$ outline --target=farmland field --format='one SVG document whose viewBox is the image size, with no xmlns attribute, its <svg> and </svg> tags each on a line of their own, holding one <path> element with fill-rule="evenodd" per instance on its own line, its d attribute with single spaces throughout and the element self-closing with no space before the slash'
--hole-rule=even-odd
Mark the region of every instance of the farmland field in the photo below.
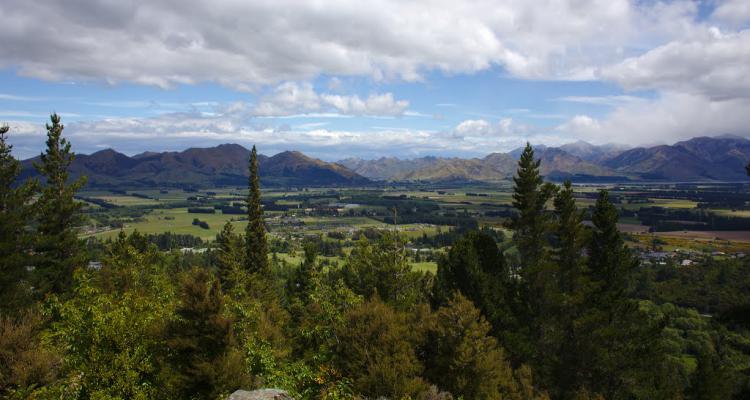
<svg viewBox="0 0 750 400">
<path fill-rule="evenodd" d="M 270 237 L 289 244 L 278 254 L 279 260 L 295 265 L 301 262 L 301 243 L 308 238 L 319 238 L 323 246 L 340 248 L 341 254 L 348 254 L 361 232 L 371 237 L 375 232 L 394 231 L 401 235 L 409 247 L 420 250 L 420 256 L 414 253 L 409 262 L 417 269 L 435 272 L 437 257 L 459 236 L 450 232 L 460 232 L 468 227 L 491 229 L 498 235 L 498 241 L 507 240 L 513 234 L 503 227 L 513 213 L 510 183 L 492 185 L 415 185 L 411 184 L 366 188 L 307 188 L 303 190 L 268 190 L 263 192 L 266 221 Z M 715 190 L 719 197 L 707 200 L 685 186 L 660 185 L 656 186 L 631 184 L 623 187 L 609 187 L 611 195 L 621 212 L 619 228 L 624 233 L 635 236 L 631 244 L 639 251 L 645 251 L 657 237 L 665 243 L 659 247 L 667 250 L 685 248 L 708 253 L 715 251 L 750 251 L 750 198 L 729 208 L 720 193 L 743 193 L 744 189 L 721 185 L 701 186 L 701 190 Z M 200 190 L 154 189 L 140 189 L 136 191 L 93 191 L 81 193 L 81 198 L 87 201 L 91 225 L 83 236 L 104 239 L 114 238 L 121 231 L 128 233 L 136 231 L 145 234 L 173 233 L 193 236 L 208 244 L 213 240 L 228 220 L 233 223 L 236 232 L 243 232 L 246 224 L 243 208 L 246 191 L 240 188 L 209 188 Z M 584 213 L 594 205 L 598 191 L 606 185 L 575 185 L 578 206 Z M 340 255 L 320 255 L 329 262 L 340 262 Z M 723 230 L 709 229 L 723 224 L 728 226 Z"/>
</svg>

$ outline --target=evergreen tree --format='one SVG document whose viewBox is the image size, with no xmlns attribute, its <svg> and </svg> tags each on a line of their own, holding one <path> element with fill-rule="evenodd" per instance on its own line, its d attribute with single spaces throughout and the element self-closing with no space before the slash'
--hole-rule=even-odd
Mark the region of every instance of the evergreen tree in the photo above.
<svg viewBox="0 0 750 400">
<path fill-rule="evenodd" d="M 556 242 L 553 248 L 553 257 L 558 267 L 558 285 L 561 292 L 568 295 L 573 295 L 578 288 L 584 266 L 583 251 L 586 244 L 585 235 L 585 230 L 582 223 L 583 219 L 583 213 L 577 209 L 570 180 L 566 180 L 554 200 L 555 214 L 555 225 L 554 234 Z"/>
<path fill-rule="evenodd" d="M 345 282 L 355 293 L 367 297 L 375 295 L 392 306 L 403 309 L 425 301 L 427 296 L 425 277 L 422 273 L 413 271 L 408 261 L 403 238 L 387 231 L 373 246 L 363 235 L 350 254 L 341 272 Z"/>
<path fill-rule="evenodd" d="M 513 377 L 513 372 L 496 340 L 488 335 L 490 327 L 479 312 L 467 298 L 457 294 L 435 313 L 434 321 L 428 330 L 426 348 L 431 349 L 425 352 L 427 358 L 425 376 L 444 390 L 467 399 L 498 399 L 513 398 L 517 390 Z"/>
<path fill-rule="evenodd" d="M 552 254 L 557 270 L 557 289 L 552 291 L 554 298 L 552 302 L 554 308 L 546 320 L 543 339 L 539 345 L 539 351 L 543 358 L 544 368 L 538 368 L 539 374 L 544 374 L 552 393 L 564 399 L 576 394 L 580 395 L 576 374 L 581 370 L 579 340 L 576 323 L 586 297 L 588 286 L 586 276 L 587 271 L 583 254 L 586 243 L 586 232 L 582 223 L 583 213 L 577 209 L 570 180 L 566 181 L 556 195 L 554 201 L 555 213 Z"/>
<path fill-rule="evenodd" d="M 248 272 L 265 274 L 269 271 L 266 234 L 261 201 L 260 185 L 257 154 L 256 147 L 253 146 L 249 163 L 249 191 L 247 203 L 248 213 L 248 223 L 245 236 L 246 244 L 245 268 Z"/>
<path fill-rule="evenodd" d="M 316 243 L 312 241 L 306 241 L 303 245 L 304 255 L 303 262 L 294 272 L 289 282 L 289 294 L 304 303 L 308 302 L 310 293 L 313 289 L 313 287 L 318 280 L 321 269 L 316 260 L 318 251 Z"/>
<path fill-rule="evenodd" d="M 71 151 L 71 144 L 62 135 L 64 127 L 60 122 L 60 117 L 56 114 L 51 114 L 51 124 L 46 125 L 47 132 L 46 151 L 41 154 L 41 163 L 35 165 L 45 182 L 36 206 L 39 215 L 38 220 L 37 252 L 39 256 L 35 270 L 37 288 L 43 293 L 50 291 L 58 293 L 65 291 L 72 284 L 72 274 L 75 267 L 83 263 L 82 245 L 77 237 L 76 226 L 80 221 L 79 209 L 83 204 L 74 200 L 74 195 L 87 181 L 83 176 L 69 184 L 69 167 L 76 157 Z"/>
<path fill-rule="evenodd" d="M 514 232 L 514 243 L 517 247 L 520 259 L 518 274 L 520 278 L 519 293 L 519 301 L 514 304 L 514 314 L 524 327 L 513 333 L 516 339 L 512 346 L 506 342 L 507 347 L 515 353 L 516 361 L 530 362 L 535 367 L 543 362 L 533 359 L 548 355 L 540 351 L 538 344 L 544 335 L 549 316 L 553 313 L 554 303 L 557 299 L 550 292 L 556 290 L 556 266 L 550 261 L 547 237 L 551 230 L 550 216 L 546 209 L 546 204 L 554 194 L 556 187 L 549 183 L 544 183 L 539 170 L 541 160 L 535 160 L 533 148 L 527 143 L 518 163 L 517 174 L 514 178 L 513 207 L 518 211 L 508 225 Z"/>
<path fill-rule="evenodd" d="M 548 216 L 545 212 L 546 204 L 554 193 L 554 186 L 543 182 L 539 169 L 541 161 L 535 160 L 533 148 L 528 142 L 518 162 L 517 176 L 513 177 L 514 183 L 513 206 L 519 213 L 511 219 L 509 226 L 514 230 L 514 239 L 520 255 L 520 261 L 521 273 L 532 278 L 545 254 L 545 233 L 548 228 Z"/>
<path fill-rule="evenodd" d="M 625 294 L 631 276 L 637 265 L 637 261 L 625 244 L 621 234 L 616 225 L 619 217 L 617 208 L 609 201 L 609 196 L 607 190 L 601 190 L 592 215 L 593 228 L 591 240 L 588 249 L 589 257 L 588 265 L 592 279 L 597 286 L 596 291 L 600 304 L 614 304 L 625 300 Z"/>
<path fill-rule="evenodd" d="M 167 327 L 167 342 L 171 355 L 170 360 L 174 370 L 172 385 L 179 398 L 214 398 L 220 391 L 222 378 L 218 373 L 232 341 L 232 321 L 223 315 L 224 304 L 219 282 L 211 277 L 209 272 L 201 268 L 193 268 L 183 279 L 179 304 L 176 310 L 176 319 Z"/>
<path fill-rule="evenodd" d="M 514 340 L 510 336 L 510 327 L 517 327 L 512 311 L 511 305 L 517 301 L 515 296 L 516 290 L 515 282 L 511 278 L 504 258 L 494 239 L 485 233 L 474 231 L 468 233 L 453 245 L 446 256 L 439 260 L 435 281 L 434 296 L 435 302 L 440 305 L 446 304 L 452 297 L 457 290 L 478 307 L 491 323 L 494 328 L 493 332 L 502 336 L 507 345 L 515 345 Z"/>
<path fill-rule="evenodd" d="M 216 236 L 216 243 L 218 247 L 216 258 L 216 264 L 223 289 L 227 290 L 237 284 L 239 271 L 243 264 L 243 252 L 241 238 L 234 232 L 234 228 L 231 222 L 227 221 L 223 227 L 222 231 Z"/>
<path fill-rule="evenodd" d="M 336 329 L 335 365 L 352 379 L 353 386 L 356 391 L 368 398 L 377 398 L 381 396 L 400 399 L 415 395 L 426 389 L 426 385 L 420 377 L 423 367 L 416 354 L 416 345 L 421 339 L 418 331 L 410 324 L 405 313 L 398 312 L 375 297 L 370 301 L 363 303 L 348 311 L 343 317 L 343 323 Z"/>
<path fill-rule="evenodd" d="M 732 397 L 733 382 L 733 378 L 727 366 L 723 364 L 719 356 L 711 349 L 703 349 L 700 353 L 697 360 L 697 366 L 691 378 L 691 385 L 688 398 L 692 400 L 713 400 L 728 399 Z"/>
<path fill-rule="evenodd" d="M 588 278 L 590 282 L 583 308 L 575 323 L 578 349 L 577 376 L 579 386 L 610 399 L 627 398 L 668 398 L 669 378 L 659 374 L 665 361 L 660 340 L 664 326 L 664 320 L 656 320 L 640 309 L 639 304 L 626 295 L 633 272 L 637 266 L 637 260 L 626 246 L 617 227 L 618 211 L 610 201 L 607 191 L 601 190 L 592 217 L 593 227 L 588 248 Z"/>
<path fill-rule="evenodd" d="M 0 126 L 0 222 L 0 277 L 0 311 L 10 311 L 18 308 L 23 304 L 25 298 L 21 284 L 27 274 L 25 266 L 31 264 L 28 255 L 32 247 L 31 242 L 32 238 L 26 228 L 33 215 L 33 209 L 30 204 L 35 190 L 35 184 L 30 181 L 16 187 L 16 182 L 21 170 L 20 164 L 12 155 L 12 146 L 7 141 L 8 126 Z"/>
</svg>

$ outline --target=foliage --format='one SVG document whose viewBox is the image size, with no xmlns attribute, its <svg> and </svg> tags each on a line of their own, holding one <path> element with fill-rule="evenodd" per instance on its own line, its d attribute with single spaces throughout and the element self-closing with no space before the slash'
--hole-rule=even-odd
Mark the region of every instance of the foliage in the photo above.
<svg viewBox="0 0 750 400">
<path fill-rule="evenodd" d="M 178 304 L 175 310 L 176 317 L 166 327 L 166 343 L 170 350 L 168 361 L 173 371 L 168 384 L 180 398 L 198 397 L 203 398 L 213 398 L 244 381 L 242 371 L 243 367 L 241 354 L 230 351 L 230 347 L 233 341 L 232 322 L 224 313 L 224 301 L 219 282 L 206 269 L 195 268 L 186 272 L 182 279 Z"/>
<path fill-rule="evenodd" d="M 79 211 L 82 205 L 74 200 L 74 194 L 86 183 L 86 177 L 81 177 L 69 184 L 69 168 L 75 157 L 71 150 L 71 144 L 62 135 L 64 127 L 60 122 L 60 118 L 56 113 L 50 116 L 51 124 L 46 124 L 47 132 L 46 150 L 41 156 L 41 162 L 34 165 L 44 179 L 44 185 L 39 198 L 35 206 L 38 210 L 38 222 L 36 251 L 38 255 L 35 265 L 35 286 L 43 293 L 49 292 L 62 293 L 72 284 L 73 270 L 83 262 L 80 242 L 77 237 L 76 227 L 80 220 Z"/>
<path fill-rule="evenodd" d="M 504 351 L 497 344 L 496 339 L 489 335 L 490 327 L 470 301 L 458 293 L 447 304 L 436 311 L 427 334 L 427 369 L 425 375 L 443 389 L 458 396 L 469 399 L 493 399 L 520 398 L 518 384 L 514 379 L 513 371 L 505 358 Z"/>
<path fill-rule="evenodd" d="M 52 390 L 67 399 L 116 398 L 148 399 L 163 396 L 164 383 L 161 377 L 161 364 L 160 359 L 165 343 L 157 334 L 174 313 L 174 296 L 167 277 L 158 266 L 144 263 L 145 258 L 129 245 L 122 251 L 128 254 L 130 260 L 110 268 L 117 269 L 118 274 L 99 276 L 94 272 L 78 270 L 75 277 L 74 294 L 69 300 L 62 302 L 53 297 L 47 305 L 46 314 L 55 320 L 45 338 L 62 356 L 62 378 Z"/>
<path fill-rule="evenodd" d="M 403 238 L 386 231 L 381 238 L 373 245 L 366 238 L 362 237 L 347 259 L 341 273 L 345 282 L 356 294 L 367 297 L 377 296 L 384 301 L 397 307 L 404 308 L 427 300 L 427 277 L 421 273 L 413 271 L 409 265 Z"/>
<path fill-rule="evenodd" d="M 29 310 L 20 315 L 12 317 L 1 317 L 0 322 L 0 397 L 15 398 L 23 398 L 26 393 L 33 391 L 36 385 L 46 385 L 54 382 L 57 377 L 57 366 L 60 360 L 57 354 L 42 346 L 40 342 L 40 335 L 44 327 L 44 321 L 38 310 Z"/>
<path fill-rule="evenodd" d="M 0 222 L 0 278 L 0 312 L 7 312 L 18 309 L 28 301 L 28 285 L 24 284 L 28 279 L 26 267 L 29 260 L 28 255 L 33 247 L 33 236 L 27 228 L 28 221 L 33 218 L 32 198 L 36 189 L 35 182 L 26 182 L 19 185 L 17 181 L 21 170 L 20 163 L 11 155 L 12 147 L 7 141 L 8 126 L 0 126 Z"/>
<path fill-rule="evenodd" d="M 260 189 L 260 180 L 258 170 L 258 165 L 257 152 L 255 146 L 253 146 L 249 163 L 249 192 L 247 201 L 248 223 L 245 236 L 246 244 L 245 269 L 252 273 L 257 273 L 266 274 L 269 270 L 267 254 L 268 252 L 265 226 L 263 218 Z"/>
<path fill-rule="evenodd" d="M 514 183 L 513 239 L 506 242 L 494 227 L 477 228 L 467 211 L 462 218 L 473 222 L 416 242 L 451 246 L 431 252 L 440 257 L 436 276 L 412 271 L 406 236 L 366 227 L 348 255 L 349 235 L 343 231 L 326 237 L 278 236 L 272 240 L 273 250 L 305 252 L 299 263 L 280 262 L 275 252 L 269 264 L 255 149 L 250 160 L 249 228 L 240 236 L 228 222 L 205 253 L 166 252 L 183 243 L 202 244 L 193 237 L 167 234 L 156 236 L 121 232 L 114 241 L 89 240 L 86 248 L 80 247 L 75 230 L 80 211 L 73 198 L 80 182 L 69 183 L 68 168 L 73 157 L 56 115 L 48 129 L 48 148 L 39 167 L 47 181 L 39 197 L 34 196 L 35 184 L 18 182 L 18 165 L 0 128 L 0 290 L 0 397 L 15 399 L 223 399 L 231 390 L 274 386 L 286 389 L 298 399 L 347 399 L 380 398 L 432 400 L 467 399 L 738 399 L 750 397 L 749 260 L 703 260 L 699 266 L 640 266 L 617 227 L 619 213 L 607 191 L 585 195 L 597 202 L 590 210 L 592 226 L 585 225 L 570 181 L 557 188 L 543 182 L 531 145 L 525 148 Z M 417 219 L 439 207 L 433 200 L 411 200 L 405 195 L 376 198 Z M 36 265 L 37 304 L 30 295 L 26 265 Z M 85 270 L 81 262 L 86 258 L 102 261 Z M 302 195 L 305 202 L 331 195 Z M 126 208 L 112 208 L 117 215 L 126 216 Z M 325 255 L 342 257 L 330 264 Z"/>
<path fill-rule="evenodd" d="M 414 343 L 419 340 L 416 331 L 409 326 L 407 315 L 394 309 L 376 298 L 359 305 L 344 314 L 344 323 L 337 328 L 336 333 L 338 340 L 335 350 L 335 364 L 339 370 L 344 371 L 351 377 L 353 387 L 357 392 L 370 397 L 385 396 L 395 398 L 402 398 L 406 396 L 413 396 L 426 389 L 425 383 L 420 377 L 423 368 L 416 354 Z"/>
</svg>

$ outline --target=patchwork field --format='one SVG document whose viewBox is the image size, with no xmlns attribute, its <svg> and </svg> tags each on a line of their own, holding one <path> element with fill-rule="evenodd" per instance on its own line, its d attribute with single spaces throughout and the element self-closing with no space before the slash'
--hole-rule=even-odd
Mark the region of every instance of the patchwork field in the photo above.
<svg viewBox="0 0 750 400">
<path fill-rule="evenodd" d="M 411 262 L 415 269 L 435 271 L 438 254 L 457 238 L 460 229 L 492 228 L 502 238 L 510 238 L 513 233 L 504 228 L 506 220 L 513 216 L 511 183 L 493 185 L 409 185 L 352 189 L 314 188 L 263 191 L 266 220 L 271 236 L 290 243 L 289 253 L 278 253 L 280 258 L 294 264 L 301 262 L 301 241 L 311 237 L 321 238 L 323 242 L 336 243 L 346 253 L 361 232 L 398 231 L 413 248 L 434 250 L 427 260 L 414 258 Z M 619 229 L 634 238 L 633 246 L 646 250 L 657 237 L 666 250 L 681 248 L 710 253 L 717 251 L 750 252 L 750 196 L 744 186 L 717 185 L 631 185 L 607 188 L 621 212 Z M 240 188 L 216 188 L 196 190 L 160 189 L 129 191 L 93 191 L 82 193 L 81 198 L 90 202 L 89 213 L 92 225 L 85 236 L 112 238 L 121 231 L 154 234 L 166 232 L 194 236 L 208 242 L 213 240 L 226 221 L 231 221 L 239 233 L 245 229 L 243 206 L 246 192 Z M 598 191 L 607 186 L 597 185 L 575 185 L 578 206 L 585 214 L 594 205 Z M 731 224 L 731 229 L 711 230 L 690 229 L 694 224 Z M 189 213 L 189 209 L 211 210 L 215 213 Z M 326 262 L 338 262 L 337 257 L 328 257 Z M 204 223 L 204 227 L 194 224 L 194 218 Z M 398 225 L 393 224 L 394 212 Z M 730 200 L 735 205 L 726 207 Z M 547 206 L 553 208 L 552 200 Z"/>
</svg>

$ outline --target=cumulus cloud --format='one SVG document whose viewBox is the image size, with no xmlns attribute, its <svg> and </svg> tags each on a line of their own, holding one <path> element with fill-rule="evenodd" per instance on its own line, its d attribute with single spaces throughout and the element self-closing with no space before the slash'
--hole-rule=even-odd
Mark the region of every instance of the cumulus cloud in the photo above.
<svg viewBox="0 0 750 400">
<path fill-rule="evenodd" d="M 529 130 L 527 126 L 515 123 L 511 118 L 504 118 L 493 124 L 483 119 L 471 120 L 465 120 L 458 124 L 453 130 L 453 136 L 459 138 L 475 137 L 494 136 L 502 136 L 512 134 L 526 133 Z"/>
<path fill-rule="evenodd" d="M 273 92 L 261 98 L 258 104 L 252 111 L 252 115 L 259 117 L 279 117 L 324 112 L 334 112 L 342 115 L 361 116 L 398 116 L 404 114 L 409 105 L 407 100 L 395 100 L 391 93 L 377 94 L 371 94 L 368 98 L 363 99 L 356 95 L 318 94 L 310 83 L 303 83 L 287 82 L 276 87 Z"/>
<path fill-rule="evenodd" d="M 557 127 L 558 132 L 565 133 L 598 143 L 617 142 L 635 145 L 661 143 L 670 143 L 698 136 L 714 136 L 724 134 L 734 134 L 750 138 L 750 116 L 747 112 L 750 106 L 750 99 L 740 98 L 725 100 L 712 100 L 700 95 L 671 92 L 649 101 L 636 102 L 616 108 L 612 113 L 600 119 L 596 119 L 586 115 L 578 115 Z"/>
<path fill-rule="evenodd" d="M 684 92 L 704 96 L 714 100 L 742 98 L 750 98 L 750 30 L 725 34 L 716 29 L 709 29 L 705 34 L 690 40 L 674 41 L 649 51 L 642 55 L 628 59 L 616 65 L 603 69 L 600 74 L 603 79 L 611 80 L 630 90 L 663 90 Z"/>
<path fill-rule="evenodd" d="M 339 0 L 324 3 L 283 0 L 241 2 L 229 0 L 203 1 L 196 0 L 124 1 L 99 0 L 47 1 L 6 0 L 0 3 L 0 15 L 4 22 L 0 27 L 0 66 L 16 68 L 22 75 L 51 80 L 98 80 L 113 83 L 126 81 L 163 87 L 209 81 L 242 90 L 253 90 L 261 86 L 286 81 L 307 80 L 323 74 L 331 76 L 364 76 L 379 79 L 421 80 L 427 71 L 437 70 L 449 73 L 471 73 L 500 65 L 512 76 L 526 78 L 590 79 L 597 66 L 610 64 L 646 46 L 656 45 L 693 29 L 698 7 L 691 1 L 658 2 L 606 1 L 569 1 L 483 0 L 467 2 L 451 0 L 431 0 L 420 2 L 385 0 L 367 2 Z"/>
<path fill-rule="evenodd" d="M 736 26 L 740 26 L 750 21 L 750 3 L 745 0 L 725 0 L 718 5 L 714 10 L 711 16 L 714 20 L 725 23 L 731 24 Z"/>
<path fill-rule="evenodd" d="M 492 152 L 508 151 L 521 145 L 528 140 L 534 143 L 560 144 L 571 140 L 564 134 L 547 135 L 506 118 L 493 123 L 483 120 L 466 120 L 448 131 L 386 127 L 376 127 L 366 130 L 351 130 L 327 128 L 324 123 L 314 123 L 267 125 L 246 117 L 240 106 L 232 105 L 211 114 L 194 111 L 139 118 L 113 118 L 87 122 L 73 122 L 65 124 L 65 136 L 70 139 L 77 153 L 90 153 L 109 147 L 128 154 L 135 154 L 145 150 L 156 151 L 179 150 L 193 146 L 206 147 L 223 143 L 237 143 L 249 146 L 255 144 L 266 154 L 292 149 L 306 152 L 318 157 L 334 160 L 349 156 L 371 157 L 376 154 L 388 154 L 403 157 L 411 157 L 427 155 L 482 156 Z M 44 125 L 24 122 L 11 122 L 11 143 L 16 144 L 15 155 L 22 158 L 37 156 L 44 146 Z M 148 143 L 148 148 L 144 150 L 144 143 Z"/>
<path fill-rule="evenodd" d="M 748 135 L 750 85 L 750 30 L 740 30 L 750 19 L 747 1 L 731 0 L 718 3 L 710 16 L 701 15 L 696 1 L 682 0 L 663 2 L 578 0 L 574 1 L 480 0 L 468 2 L 443 0 L 408 2 L 395 0 L 307 2 L 287 0 L 241 2 L 235 1 L 161 0 L 155 1 L 67 0 L 45 1 L 5 0 L 0 3 L 0 68 L 10 68 L 22 75 L 51 81 L 90 80 L 112 83 L 128 82 L 162 87 L 209 82 L 257 93 L 256 103 L 206 104 L 194 112 L 174 113 L 184 107 L 162 107 L 169 113 L 151 118 L 114 118 L 68 124 L 69 132 L 88 149 L 110 146 L 127 149 L 149 140 L 149 145 L 180 148 L 185 143 L 231 141 L 258 142 L 273 146 L 331 152 L 389 149 L 480 154 L 500 150 L 511 142 L 533 138 L 553 144 L 572 134 L 591 140 L 642 143 L 679 140 L 690 136 L 729 133 Z M 555 100 L 613 107 L 606 116 L 577 115 L 546 136 L 539 127 L 521 124 L 518 120 L 559 118 L 560 114 L 535 114 L 526 109 L 508 110 L 517 119 L 470 119 L 436 132 L 420 129 L 361 131 L 325 129 L 321 126 L 267 125 L 269 120 L 304 116 L 351 117 L 425 116 L 408 108 L 410 103 L 389 93 L 373 93 L 366 96 L 342 93 L 360 76 L 375 82 L 394 79 L 418 82 L 434 70 L 450 74 L 472 73 L 500 66 L 508 76 L 526 79 L 590 79 L 612 82 L 629 91 L 650 91 L 648 99 L 638 93 L 612 96 L 566 96 Z M 44 132 L 19 125 L 17 139 L 34 138 Z M 0 101 L 34 101 L 39 98 L 0 93 Z M 310 82 L 322 76 L 328 82 L 320 93 Z M 8 108 L 0 116 L 23 119 L 18 110 Z M 118 103 L 111 106 L 141 108 L 145 103 Z M 460 108 L 449 102 L 436 106 Z"/>
</svg>

